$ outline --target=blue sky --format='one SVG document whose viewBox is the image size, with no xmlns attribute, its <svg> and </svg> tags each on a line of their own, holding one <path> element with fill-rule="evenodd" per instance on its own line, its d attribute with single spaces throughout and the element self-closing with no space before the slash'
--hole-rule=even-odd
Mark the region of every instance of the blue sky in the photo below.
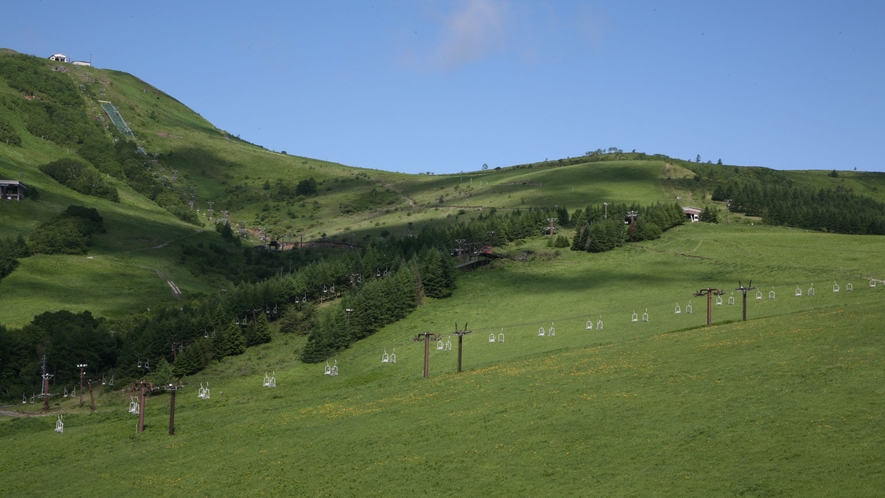
<svg viewBox="0 0 885 498">
<path fill-rule="evenodd" d="M 755 1 L 602 1 L 432 0 L 251 2 L 156 1 L 139 3 L 100 1 L 67 2 L 43 0 L 5 5 L 0 20 L 0 46 L 44 57 L 58 51 L 101 67 L 129 72 L 172 95 L 222 129 L 270 149 L 362 167 L 408 172 L 457 172 L 579 155 L 594 149 L 612 147 L 734 164 L 800 169 L 885 171 L 881 149 L 885 134 L 885 2 Z"/>
</svg>

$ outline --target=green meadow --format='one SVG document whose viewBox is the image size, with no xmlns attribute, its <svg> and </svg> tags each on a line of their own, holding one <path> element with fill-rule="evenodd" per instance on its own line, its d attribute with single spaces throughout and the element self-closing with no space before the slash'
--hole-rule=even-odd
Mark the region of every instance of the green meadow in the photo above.
<svg viewBox="0 0 885 498">
<path fill-rule="evenodd" d="M 217 128 L 170 96 L 129 74 L 93 68 L 72 68 L 64 73 L 78 86 L 91 119 L 103 118 L 97 99 L 112 101 L 146 151 L 142 165 L 165 192 L 195 200 L 196 223 L 186 223 L 117 177 L 102 178 L 119 191 L 120 203 L 82 195 L 41 172 L 40 166 L 77 152 L 29 133 L 17 105 L 0 105 L 0 117 L 21 136 L 21 147 L 0 143 L 0 178 L 20 179 L 39 191 L 39 201 L 0 202 L 0 238 L 25 236 L 75 203 L 100 212 L 107 232 L 93 236 L 87 255 L 30 255 L 0 282 L 0 325 L 17 330 L 45 311 L 87 311 L 110 320 L 214 295 L 236 284 L 218 273 L 192 274 L 184 262 L 182 245 L 225 244 L 206 210 L 227 211 L 233 226 L 251 230 L 243 248 L 257 245 L 258 229 L 289 242 L 326 240 L 363 246 L 390 237 L 407 237 L 430 225 L 461 223 L 493 211 L 564 206 L 572 213 L 589 205 L 674 203 L 720 209 L 720 223 L 688 223 L 666 231 L 662 237 L 597 254 L 552 248 L 541 235 L 494 249 L 511 257 L 459 275 L 453 297 L 425 300 L 415 311 L 329 359 L 340 375 L 324 375 L 324 365 L 299 362 L 307 337 L 282 333 L 273 321 L 272 341 L 226 358 L 181 381 L 175 412 L 175 436 L 169 436 L 170 395 L 160 389 L 146 400 L 144 433 L 136 433 L 137 417 L 126 412 L 134 392 L 124 381 L 96 387 L 96 413 L 73 397 L 55 397 L 47 415 L 39 402 L 0 406 L 0 496 L 31 496 L 62 492 L 79 496 L 177 495 L 300 496 L 879 496 L 885 488 L 885 412 L 883 318 L 885 244 L 879 236 L 846 235 L 767 226 L 757 217 L 725 212 L 725 203 L 710 200 L 716 183 L 750 175 L 751 168 L 705 165 L 641 153 L 596 155 L 445 175 L 410 175 L 348 166 L 265 149 Z M 885 199 L 885 175 L 852 171 L 782 172 L 779 181 Z M 428 379 L 422 378 L 425 345 L 412 339 L 424 331 L 442 335 L 430 348 Z M 707 298 L 695 295 L 702 289 L 722 289 L 721 304 L 711 300 L 712 326 L 706 326 Z M 0 101 L 24 98 L 0 76 Z M 452 332 L 465 327 L 462 373 L 457 372 L 458 339 Z M 313 177 L 317 192 L 294 196 L 295 185 Z M 739 284 L 750 286 L 745 323 Z M 277 388 L 262 387 L 266 374 L 275 377 Z M 54 432 L 57 416 L 63 417 L 64 432 Z M 197 398 L 204 385 L 212 391 L 208 399 Z M 335 248 L 313 254 L 333 258 Z M 58 383 L 52 393 L 76 387 Z M 574 227 L 560 230 L 571 239 Z"/>
<path fill-rule="evenodd" d="M 875 239 L 760 227 L 693 224 L 677 228 L 660 239 L 597 255 L 570 252 L 545 255 L 542 240 L 533 241 L 540 255 L 530 262 L 507 262 L 463 275 L 452 299 L 427 301 L 418 311 L 333 358 L 341 371 L 337 377 L 323 375 L 323 365 L 302 365 L 294 357 L 304 338 L 276 333 L 274 340 L 187 379 L 176 400 L 176 435 L 168 436 L 169 395 L 155 395 L 147 401 L 145 433 L 135 434 L 136 417 L 125 412 L 131 393 L 109 390 L 99 397 L 97 414 L 66 399 L 46 417 L 18 418 L 0 424 L 3 441 L 1 491 L 8 496 L 50 492 L 61 482 L 92 495 L 133 494 L 346 495 L 516 495 L 797 496 L 875 496 L 885 482 L 883 354 L 879 333 L 885 289 L 866 280 L 885 250 Z M 740 303 L 713 305 L 713 326 L 705 327 L 705 301 L 691 294 L 705 286 L 732 289 L 744 278 L 763 291 L 763 300 L 748 296 L 748 322 L 740 322 Z M 430 379 L 422 379 L 423 345 L 410 339 L 422 331 L 441 332 L 453 350 L 430 348 Z M 457 338 L 447 334 L 466 323 L 473 333 L 464 338 L 464 372 L 456 373 Z M 55 413 L 64 413 L 65 433 L 54 433 Z M 211 399 L 197 399 L 200 382 L 209 383 Z M 265 372 L 276 376 L 276 389 L 261 387 Z M 648 308 L 649 322 L 631 322 L 632 310 L 642 313 Z M 397 354 L 397 363 L 381 363 L 383 352 Z"/>
</svg>

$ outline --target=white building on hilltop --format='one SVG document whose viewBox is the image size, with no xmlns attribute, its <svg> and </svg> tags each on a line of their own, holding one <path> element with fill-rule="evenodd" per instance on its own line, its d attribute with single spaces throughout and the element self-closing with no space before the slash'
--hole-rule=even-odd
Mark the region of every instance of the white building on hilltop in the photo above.
<svg viewBox="0 0 885 498">
<path fill-rule="evenodd" d="M 66 55 L 62 54 L 54 54 L 49 57 L 49 59 L 58 62 L 68 62 L 68 58 Z"/>
</svg>

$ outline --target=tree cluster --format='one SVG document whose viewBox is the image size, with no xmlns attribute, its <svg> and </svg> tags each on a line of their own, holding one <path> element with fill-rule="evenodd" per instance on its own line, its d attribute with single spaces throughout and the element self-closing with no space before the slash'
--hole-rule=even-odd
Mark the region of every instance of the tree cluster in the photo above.
<svg viewBox="0 0 885 498">
<path fill-rule="evenodd" d="M 753 216 L 760 216 L 766 224 L 777 225 L 847 234 L 874 235 L 885 235 L 885 203 L 847 191 L 836 189 L 817 189 L 786 184 L 768 184 L 752 181 L 741 183 L 731 181 L 725 184 L 717 186 L 713 194 L 713 200 L 731 199 L 731 210 Z"/>
<path fill-rule="evenodd" d="M 644 207 L 637 204 L 629 205 L 623 204 L 612 204 L 608 206 L 589 206 L 585 209 L 576 211 L 573 220 L 577 228 L 571 246 L 572 250 L 579 250 L 591 252 L 605 252 L 621 246 L 628 241 L 635 242 L 660 238 L 663 232 L 684 222 L 686 216 L 678 204 L 656 204 Z M 631 212 L 638 213 L 634 216 L 626 214 Z"/>
<path fill-rule="evenodd" d="M 29 248 L 31 253 L 38 254 L 86 254 L 93 234 L 104 232 L 103 220 L 96 209 L 72 205 L 59 215 L 40 224 L 29 236 Z"/>
<path fill-rule="evenodd" d="M 0 241 L 0 280 L 10 274 L 19 264 L 18 259 L 26 257 L 30 255 L 30 250 L 23 236 L 20 235 L 15 239 L 8 238 Z"/>
<path fill-rule="evenodd" d="M 83 194 L 110 200 L 114 202 L 119 202 L 119 195 L 117 189 L 106 183 L 97 172 L 82 162 L 74 159 L 64 158 L 40 166 L 39 169 L 63 185 Z"/>
</svg>

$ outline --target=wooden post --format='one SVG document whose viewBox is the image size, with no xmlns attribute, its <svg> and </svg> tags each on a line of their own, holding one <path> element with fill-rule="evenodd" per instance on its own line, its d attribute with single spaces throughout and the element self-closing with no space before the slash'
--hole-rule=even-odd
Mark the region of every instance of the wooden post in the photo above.
<svg viewBox="0 0 885 498">
<path fill-rule="evenodd" d="M 170 435 L 174 435 L 174 422 L 175 402 L 175 398 L 177 389 L 173 386 L 170 390 L 171 395 L 170 404 L 170 410 L 169 433 Z"/>
<path fill-rule="evenodd" d="M 707 312 L 706 325 L 709 326 L 711 325 L 711 316 L 712 318 L 711 312 L 712 308 L 711 307 L 711 300 L 712 294 L 708 289 L 707 296 Z"/>
<path fill-rule="evenodd" d="M 423 377 L 428 379 L 429 373 L 429 352 L 430 336 L 429 332 L 424 334 L 425 340 L 425 349 L 424 364 Z"/>
</svg>

